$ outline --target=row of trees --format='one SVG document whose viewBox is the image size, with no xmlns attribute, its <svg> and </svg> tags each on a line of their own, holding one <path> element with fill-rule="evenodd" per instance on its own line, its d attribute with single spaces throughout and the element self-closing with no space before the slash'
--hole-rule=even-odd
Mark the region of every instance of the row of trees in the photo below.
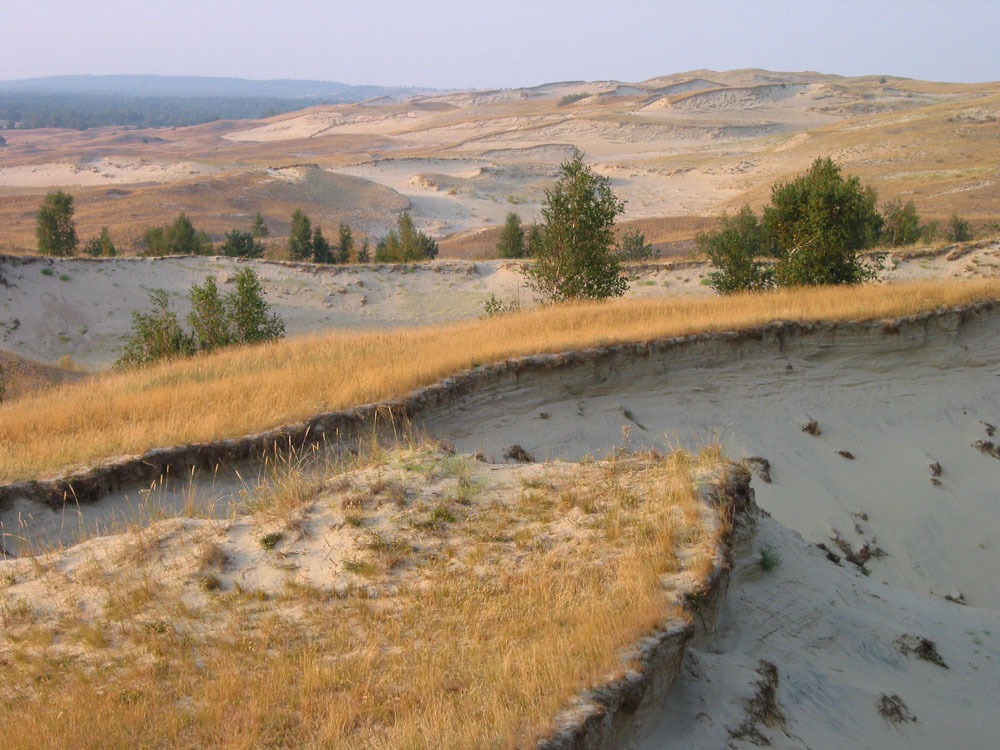
<svg viewBox="0 0 1000 750">
<path fill-rule="evenodd" d="M 222 295 L 213 277 L 207 277 L 203 285 L 193 285 L 188 292 L 192 308 L 187 320 L 191 331 L 185 331 L 170 306 L 168 293 L 160 288 L 150 292 L 151 311 L 133 313 L 132 328 L 125 341 L 122 353 L 115 365 L 120 368 L 132 367 L 174 357 L 209 351 L 236 344 L 251 344 L 284 337 L 284 322 L 275 314 L 271 313 L 259 280 L 252 268 L 245 268 L 235 275 L 235 291 Z"/>
<path fill-rule="evenodd" d="M 217 251 L 229 257 L 260 258 L 266 250 L 262 241 L 271 233 L 261 213 L 256 214 L 249 231 L 234 229 L 227 233 L 223 242 L 216 248 L 205 231 L 196 229 L 182 210 L 170 224 L 148 228 L 143 235 L 144 255 L 206 255 Z M 287 247 L 288 257 L 293 260 L 327 264 L 372 261 L 372 254 L 368 237 L 356 243 L 351 225 L 340 221 L 336 243 L 326 239 L 320 226 L 315 226 L 300 208 L 293 212 Z M 47 193 L 35 219 L 39 253 L 57 256 L 72 256 L 76 254 L 79 244 L 73 219 L 73 196 L 61 190 Z M 374 255 L 375 262 L 409 262 L 432 259 L 438 255 L 438 245 L 431 237 L 417 230 L 410 214 L 405 212 L 398 218 L 396 227 L 377 243 Z M 91 256 L 113 257 L 118 254 L 105 226 L 100 235 L 84 245 L 84 251 Z"/>
<path fill-rule="evenodd" d="M 708 277 L 712 287 L 724 294 L 742 291 L 754 291 L 783 286 L 855 283 L 874 278 L 882 266 L 882 254 L 863 252 L 877 246 L 900 246 L 914 243 L 937 232 L 937 223 L 921 225 L 914 202 L 890 201 L 878 212 L 876 192 L 871 186 L 862 186 L 858 177 L 845 178 L 836 164 L 829 157 L 815 160 L 806 173 L 788 183 L 778 183 L 772 187 L 770 202 L 760 217 L 747 205 L 734 215 L 723 215 L 718 228 L 698 237 L 698 244 L 719 270 Z M 954 215 L 948 225 L 946 236 L 950 241 L 967 241 L 973 237 L 969 224 Z"/>
</svg>

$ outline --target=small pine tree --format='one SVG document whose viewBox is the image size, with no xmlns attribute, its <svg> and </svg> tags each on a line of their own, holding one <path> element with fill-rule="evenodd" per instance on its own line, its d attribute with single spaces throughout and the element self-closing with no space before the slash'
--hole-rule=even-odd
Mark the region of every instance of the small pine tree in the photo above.
<svg viewBox="0 0 1000 750">
<path fill-rule="evenodd" d="M 334 262 L 334 258 L 330 244 L 323 235 L 321 227 L 316 226 L 313 232 L 312 243 L 312 259 L 314 263 L 321 264 L 328 264 Z"/>
<path fill-rule="evenodd" d="M 634 229 L 625 231 L 617 247 L 616 252 L 617 256 L 623 260 L 632 261 L 642 261 L 649 260 L 657 255 L 652 245 L 646 243 L 645 236 L 643 232 L 638 229 Z"/>
<path fill-rule="evenodd" d="M 257 212 L 252 223 L 251 232 L 253 238 L 259 240 L 268 237 L 270 233 L 269 228 L 264 218 L 260 212 Z"/>
<path fill-rule="evenodd" d="M 364 264 L 371 262 L 370 243 L 368 237 L 365 237 L 358 251 L 357 258 L 357 263 Z"/>
<path fill-rule="evenodd" d="M 349 263 L 354 251 L 354 243 L 352 231 L 350 225 L 345 222 L 340 222 L 338 229 L 339 231 L 339 237 L 334 262 L 342 264 Z"/>
<path fill-rule="evenodd" d="M 312 257 L 313 251 L 312 243 L 313 237 L 311 223 L 307 215 L 298 208 L 293 212 L 288 243 L 288 252 L 289 258 L 295 261 L 305 261 Z"/>
<path fill-rule="evenodd" d="M 248 267 L 239 272 L 235 278 L 236 289 L 226 297 L 226 305 L 230 335 L 235 342 L 247 344 L 260 342 L 283 337 L 285 332 L 284 322 L 275 314 L 271 314 L 269 306 L 263 297 L 262 286 L 253 269 Z"/>
<path fill-rule="evenodd" d="M 235 257 L 258 258 L 263 256 L 264 252 L 264 247 L 262 243 L 254 237 L 253 233 L 234 229 L 226 234 L 226 238 L 220 249 L 223 254 L 229 257 Z"/>
<path fill-rule="evenodd" d="M 36 217 L 36 235 L 39 253 L 56 256 L 71 256 L 75 254 L 78 243 L 73 216 L 74 211 L 72 195 L 60 190 L 47 193 Z"/>
<path fill-rule="evenodd" d="M 525 233 L 520 218 L 516 212 L 510 212 L 507 216 L 504 227 L 501 233 L 496 248 L 498 258 L 522 258 L 525 254 Z"/>
<path fill-rule="evenodd" d="M 193 285 L 189 291 L 192 310 L 188 317 L 188 322 L 191 327 L 194 346 L 201 351 L 208 351 L 234 343 L 229 328 L 229 319 L 224 298 L 220 294 L 214 277 L 207 277 L 203 286 Z"/>
</svg>

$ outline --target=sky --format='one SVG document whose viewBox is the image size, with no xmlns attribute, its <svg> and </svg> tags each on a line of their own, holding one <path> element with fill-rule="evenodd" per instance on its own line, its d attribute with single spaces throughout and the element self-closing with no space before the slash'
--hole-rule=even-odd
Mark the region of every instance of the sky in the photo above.
<svg viewBox="0 0 1000 750">
<path fill-rule="evenodd" d="M 644 80 L 655 76 L 702 68 L 721 70 L 749 67 L 788 71 L 813 70 L 844 75 L 883 74 L 935 80 L 971 82 L 1000 80 L 1000 0 L 689 0 L 685 2 L 641 0 L 352 0 L 321 2 L 313 0 L 126 0 L 38 0 L 5 4 L 0 52 L 0 80 L 69 74 L 160 74 L 332 80 L 354 84 L 413 85 L 441 88 L 515 87 L 562 80 Z"/>
</svg>

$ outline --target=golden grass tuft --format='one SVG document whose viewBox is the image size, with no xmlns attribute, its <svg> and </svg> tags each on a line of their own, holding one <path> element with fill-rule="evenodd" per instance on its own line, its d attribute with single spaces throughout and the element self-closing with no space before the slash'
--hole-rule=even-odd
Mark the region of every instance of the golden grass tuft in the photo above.
<svg viewBox="0 0 1000 750">
<path fill-rule="evenodd" d="M 958 280 L 786 290 L 773 293 L 699 299 L 625 300 L 571 304 L 539 308 L 507 316 L 419 328 L 313 334 L 249 348 L 236 348 L 132 371 L 106 373 L 79 384 L 57 387 L 0 406 L 0 481 L 31 478 L 75 465 L 169 445 L 239 436 L 299 420 L 321 412 L 394 397 L 438 381 L 463 369 L 516 356 L 704 332 L 738 329 L 780 319 L 802 321 L 876 319 L 1000 297 L 1000 280 Z"/>
</svg>

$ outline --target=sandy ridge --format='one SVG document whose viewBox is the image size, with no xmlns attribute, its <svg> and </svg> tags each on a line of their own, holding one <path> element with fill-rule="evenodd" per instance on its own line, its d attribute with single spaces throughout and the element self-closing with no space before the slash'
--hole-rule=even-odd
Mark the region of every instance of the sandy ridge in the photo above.
<svg viewBox="0 0 1000 750">
<path fill-rule="evenodd" d="M 96 465 L 49 477 L 0 484 L 0 508 L 8 508 L 18 499 L 43 503 L 57 509 L 70 500 L 80 503 L 93 503 L 109 493 L 131 486 L 142 486 L 167 475 L 184 476 L 192 467 L 209 470 L 260 457 L 277 448 L 296 448 L 330 439 L 341 442 L 369 431 L 378 431 L 414 418 L 427 416 L 431 410 L 449 405 L 453 400 L 512 373 L 517 379 L 523 374 L 592 365 L 622 357 L 648 357 L 653 354 L 709 342 L 731 344 L 768 335 L 782 339 L 825 331 L 879 332 L 896 336 L 902 329 L 922 326 L 935 319 L 954 318 L 959 325 L 975 315 L 992 312 L 1000 304 L 999 300 L 985 300 L 972 304 L 884 320 L 863 320 L 837 323 L 821 322 L 776 321 L 740 330 L 698 334 L 557 353 L 524 356 L 470 369 L 398 398 L 315 415 L 309 419 L 238 438 L 156 448 L 137 456 L 121 456 Z"/>
<path fill-rule="evenodd" d="M 578 696 L 575 705 L 556 718 L 556 729 L 546 738 L 537 743 L 536 750 L 610 750 L 634 739 L 656 715 L 678 676 L 689 644 L 714 637 L 728 589 L 732 564 L 732 544 L 735 537 L 744 537 L 753 533 L 758 511 L 750 484 L 751 476 L 745 465 L 726 466 L 724 476 L 704 477 L 699 486 L 699 491 L 713 521 L 718 540 L 714 548 L 712 570 L 704 582 L 684 594 L 685 612 L 691 619 L 687 622 L 671 621 L 623 652 L 623 660 L 636 663 L 620 678 L 590 687 Z M 733 525 L 727 532 L 723 528 L 716 509 L 725 506 Z"/>
</svg>

